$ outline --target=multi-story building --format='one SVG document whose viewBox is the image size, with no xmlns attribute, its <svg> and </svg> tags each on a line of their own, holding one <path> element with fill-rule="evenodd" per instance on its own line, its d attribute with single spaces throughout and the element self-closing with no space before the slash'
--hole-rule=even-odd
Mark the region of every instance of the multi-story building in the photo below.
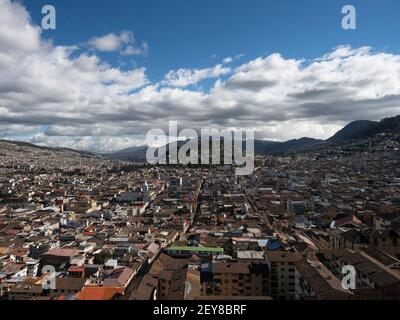
<svg viewBox="0 0 400 320">
<path fill-rule="evenodd" d="M 201 273 L 201 291 L 203 296 L 269 296 L 270 292 L 269 279 L 269 271 L 267 263 L 263 262 L 218 261 L 213 261 L 205 265 L 203 265 Z"/>
<path fill-rule="evenodd" d="M 299 253 L 295 253 L 280 251 L 266 251 L 265 255 L 270 271 L 270 293 L 273 298 L 279 300 L 292 300 L 299 299 L 300 296 L 299 289 L 300 274 L 296 269 L 295 262 L 301 261 L 302 257 Z"/>
</svg>

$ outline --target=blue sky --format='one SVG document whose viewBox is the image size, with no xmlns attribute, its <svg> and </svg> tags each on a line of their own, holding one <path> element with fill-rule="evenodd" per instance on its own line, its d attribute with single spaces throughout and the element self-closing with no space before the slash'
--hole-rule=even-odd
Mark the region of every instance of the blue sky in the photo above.
<svg viewBox="0 0 400 320">
<path fill-rule="evenodd" d="M 355 119 L 376 120 L 400 114 L 400 44 L 398 37 L 400 26 L 400 2 L 396 0 L 328 0 L 157 0 L 53 0 L 0 0 L 0 134 L 0 138 L 27 141 L 36 144 L 106 152 L 143 144 L 146 133 L 153 129 L 168 129 L 168 121 L 178 121 L 180 128 L 253 128 L 258 139 L 282 141 L 304 137 L 326 139 Z M 57 11 L 57 30 L 41 29 L 42 7 L 49 4 L 54 5 Z M 357 9 L 357 30 L 342 30 L 342 6 L 352 4 Z"/>
<path fill-rule="evenodd" d="M 158 81 L 170 70 L 181 68 L 199 68 L 208 66 L 228 56 L 244 54 L 243 60 L 249 60 L 259 56 L 278 52 L 287 58 L 315 58 L 342 44 L 351 44 L 354 48 L 367 45 L 379 50 L 400 51 L 398 36 L 400 28 L 400 2 L 396 0 L 353 0 L 349 1 L 293 0 L 142 0 L 86 0 L 82 1 L 72 0 L 23 0 L 38 25 L 42 18 L 41 9 L 44 4 L 53 4 L 57 10 L 58 27 L 56 31 L 46 31 L 43 35 L 62 45 L 84 42 L 93 37 L 123 30 L 131 30 L 139 41 L 146 41 L 150 48 L 148 57 L 122 58 L 129 65 L 132 60 L 147 68 L 150 78 L 154 81 Z M 341 8 L 348 3 L 354 5 L 357 10 L 357 30 L 342 30 L 341 25 Z M 117 66 L 121 60 L 118 54 L 107 54 L 106 58 Z"/>
</svg>

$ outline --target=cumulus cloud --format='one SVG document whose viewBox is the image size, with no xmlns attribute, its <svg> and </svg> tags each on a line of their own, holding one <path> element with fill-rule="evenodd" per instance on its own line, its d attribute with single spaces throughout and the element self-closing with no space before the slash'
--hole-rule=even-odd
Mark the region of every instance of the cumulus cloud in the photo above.
<svg viewBox="0 0 400 320">
<path fill-rule="evenodd" d="M 220 64 L 219 64 L 211 68 L 199 69 L 185 69 L 173 70 L 168 73 L 165 77 L 163 84 L 171 86 L 180 87 L 186 87 L 190 85 L 196 84 L 203 80 L 211 78 L 218 78 L 229 73 L 231 70 L 230 68 L 224 67 Z"/>
<path fill-rule="evenodd" d="M 39 49 L 40 37 L 40 28 L 32 24 L 30 17 L 25 8 L 20 5 L 16 5 L 8 0 L 0 0 L 0 41 L 1 45 L 0 60 L 0 64 L 2 63 L 8 62 L 8 54 L 18 52 L 24 54 L 37 51 Z"/>
<path fill-rule="evenodd" d="M 123 31 L 118 34 L 110 33 L 101 37 L 95 37 L 89 40 L 88 44 L 93 48 L 100 51 L 111 52 L 115 51 L 119 51 L 123 55 L 131 55 L 136 56 L 143 55 L 147 55 L 149 47 L 147 43 L 145 42 L 138 46 L 136 44 L 135 38 L 132 32 L 127 31 Z"/>
<path fill-rule="evenodd" d="M 133 45 L 128 45 L 121 53 L 122 55 L 127 56 L 131 55 L 135 56 L 139 56 L 140 55 L 145 56 L 148 54 L 149 48 L 148 44 L 145 41 L 140 47 L 136 47 Z"/>
<path fill-rule="evenodd" d="M 160 83 L 150 83 L 144 68 L 124 70 L 109 64 L 91 51 L 83 52 L 76 47 L 56 46 L 42 39 L 40 28 L 34 25 L 21 3 L 0 0 L 0 103 L 0 136 L 10 138 L 23 136 L 35 143 L 99 151 L 108 151 L 141 144 L 143 136 L 149 130 L 155 128 L 167 129 L 169 120 L 177 120 L 181 128 L 239 127 L 257 129 L 257 138 L 279 140 L 285 140 L 307 136 L 317 138 L 327 138 L 350 121 L 361 119 L 376 120 L 400 113 L 400 55 L 386 52 L 377 52 L 368 47 L 354 48 L 347 46 L 339 46 L 326 54 L 311 61 L 300 59 L 288 59 L 278 53 L 260 57 L 243 63 L 234 68 L 225 66 L 233 61 L 229 59 L 222 64 L 202 69 L 182 69 L 170 71 Z M 118 40 L 112 39 L 102 43 L 102 49 L 128 50 L 130 34 L 118 33 Z M 214 79 L 215 83 L 208 92 L 189 86 L 197 84 L 206 79 Z"/>
</svg>

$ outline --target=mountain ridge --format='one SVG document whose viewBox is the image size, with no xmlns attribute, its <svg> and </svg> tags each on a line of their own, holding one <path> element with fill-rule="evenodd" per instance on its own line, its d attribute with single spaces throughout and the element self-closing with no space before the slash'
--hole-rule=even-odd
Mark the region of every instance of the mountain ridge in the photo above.
<svg viewBox="0 0 400 320">
<path fill-rule="evenodd" d="M 294 139 L 282 142 L 263 140 L 254 140 L 255 144 L 254 148 L 255 154 L 264 155 L 275 155 L 290 152 L 302 151 L 317 145 L 326 145 L 344 142 L 348 142 L 371 137 L 379 133 L 392 132 L 398 130 L 400 134 L 400 115 L 392 117 L 386 118 L 380 121 L 360 120 L 353 121 L 340 130 L 331 137 L 325 140 L 322 140 L 305 137 L 298 139 Z M 134 150 L 136 152 L 124 154 L 120 152 L 114 153 L 113 158 L 115 154 L 122 156 L 119 160 L 127 159 L 134 161 L 135 159 L 140 160 L 145 160 L 145 154 L 148 147 L 142 147 L 142 150 Z"/>
<path fill-rule="evenodd" d="M 32 143 L 21 141 L 15 141 L 0 139 L 0 144 L 5 143 L 23 147 L 25 147 L 42 150 L 47 151 L 53 151 L 70 152 L 74 153 L 79 154 L 82 156 L 100 156 L 100 154 L 94 152 L 82 150 L 78 150 L 70 148 L 62 147 L 56 147 L 40 146 Z"/>
<path fill-rule="evenodd" d="M 282 142 L 265 140 L 254 140 L 254 148 L 255 154 L 264 155 L 274 155 L 305 150 L 308 148 L 319 145 L 328 145 L 354 141 L 371 137 L 378 134 L 391 132 L 400 133 L 400 115 L 385 118 L 380 121 L 359 120 L 353 121 L 337 132 L 331 137 L 325 140 L 316 139 L 305 137 Z M 108 159 L 117 160 L 142 162 L 146 160 L 147 145 L 127 148 L 115 152 L 99 154 L 95 152 L 71 149 L 72 148 L 58 147 L 39 146 L 31 143 L 18 141 L 12 141 L 0 139 L 0 143 L 8 143 L 20 146 L 30 147 L 36 149 L 58 151 L 65 151 L 77 153 L 83 156 L 103 156 Z M 186 142 L 187 141 L 178 141 L 178 148 Z"/>
</svg>

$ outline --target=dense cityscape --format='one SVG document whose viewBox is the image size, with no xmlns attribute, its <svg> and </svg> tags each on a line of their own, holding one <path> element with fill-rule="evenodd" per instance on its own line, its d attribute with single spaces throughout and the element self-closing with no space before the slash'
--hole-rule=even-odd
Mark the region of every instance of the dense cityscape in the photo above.
<svg viewBox="0 0 400 320">
<path fill-rule="evenodd" d="M 0 0 L 0 309 L 4 319 L 36 317 L 103 318 L 108 312 L 111 320 L 123 318 L 144 319 L 252 319 L 293 314 L 298 319 L 303 312 L 307 319 L 330 316 L 336 319 L 359 318 L 362 311 L 377 318 L 397 313 L 400 296 L 400 41 L 400 0 L 329 0 L 278 1 L 274 0 L 83 0 Z"/>
<path fill-rule="evenodd" d="M 399 299 L 400 295 L 400 136 L 396 133 L 382 133 L 365 139 L 308 147 L 303 150 L 275 155 L 256 155 L 254 172 L 251 176 L 236 177 L 232 166 L 151 166 L 141 163 L 111 160 L 104 156 L 65 149 L 44 148 L 22 143 L 0 141 L 0 295 L 2 299 L 17 300 L 200 300 L 208 299 L 329 300 Z M 356 285 L 352 288 L 344 288 L 342 267 L 352 265 L 356 272 Z M 49 265 L 53 268 L 53 285 L 44 285 Z"/>
</svg>

